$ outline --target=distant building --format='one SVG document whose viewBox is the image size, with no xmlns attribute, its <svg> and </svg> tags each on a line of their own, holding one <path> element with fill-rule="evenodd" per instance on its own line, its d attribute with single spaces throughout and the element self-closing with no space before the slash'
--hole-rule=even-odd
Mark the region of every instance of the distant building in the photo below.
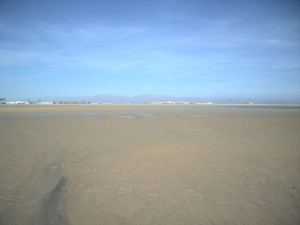
<svg viewBox="0 0 300 225">
<path fill-rule="evenodd" d="M 30 104 L 30 102 L 26 101 L 8 101 L 10 102 L 6 102 L 6 104 Z"/>
<path fill-rule="evenodd" d="M 54 104 L 54 102 L 39 102 L 36 104 L 47 105 Z"/>
<path fill-rule="evenodd" d="M 185 102 L 181 101 L 177 102 L 169 101 L 165 101 L 167 102 L 153 102 L 150 104 L 185 104 L 183 105 L 192 104 L 214 104 L 211 102 L 202 103 L 196 102 Z"/>
</svg>

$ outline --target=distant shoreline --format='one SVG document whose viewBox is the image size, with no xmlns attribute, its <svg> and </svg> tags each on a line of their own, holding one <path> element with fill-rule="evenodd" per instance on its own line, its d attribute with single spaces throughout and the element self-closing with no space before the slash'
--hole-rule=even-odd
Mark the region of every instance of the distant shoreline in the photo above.
<svg viewBox="0 0 300 225">
<path fill-rule="evenodd" d="M 300 109 L 300 104 L 0 104 L 0 109 L 22 109 L 20 108 L 27 109 L 60 109 L 68 109 L 66 108 L 81 109 L 88 108 L 92 109 L 124 107 L 128 108 L 135 107 L 163 107 L 161 108 L 168 107 L 170 108 L 175 107 L 202 108 L 226 107 L 230 108 L 251 109 Z"/>
</svg>

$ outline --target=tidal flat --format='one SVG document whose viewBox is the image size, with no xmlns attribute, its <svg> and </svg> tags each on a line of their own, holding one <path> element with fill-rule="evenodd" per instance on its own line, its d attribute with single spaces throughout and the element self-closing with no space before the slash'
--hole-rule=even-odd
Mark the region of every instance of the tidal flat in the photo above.
<svg viewBox="0 0 300 225">
<path fill-rule="evenodd" d="M 130 224 L 143 225 L 197 225 L 201 224 L 222 225 L 258 224 L 265 225 L 300 224 L 300 106 L 237 106 L 215 105 L 17 105 L 0 105 L 0 225 L 38 225 L 42 224 L 79 225 L 120 225 Z"/>
</svg>

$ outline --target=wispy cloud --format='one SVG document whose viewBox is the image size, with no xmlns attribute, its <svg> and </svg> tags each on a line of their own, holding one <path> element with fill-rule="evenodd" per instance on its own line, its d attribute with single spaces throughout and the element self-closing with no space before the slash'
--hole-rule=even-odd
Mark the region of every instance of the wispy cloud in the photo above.
<svg viewBox="0 0 300 225">
<path fill-rule="evenodd" d="M 167 92 L 177 93 L 179 90 L 186 93 L 196 94 L 201 92 L 220 89 L 228 91 L 234 89 L 243 91 L 237 87 L 246 87 L 245 83 L 259 87 L 272 82 L 274 72 L 290 70 L 299 71 L 300 48 L 295 31 L 299 26 L 294 23 L 283 22 L 275 25 L 266 23 L 255 26 L 243 27 L 237 20 L 216 20 L 200 19 L 191 27 L 179 27 L 171 23 L 158 27 L 151 25 L 144 26 L 124 25 L 115 26 L 111 25 L 88 24 L 75 26 L 70 26 L 47 23 L 36 23 L 31 26 L 15 27 L 0 22 L 0 60 L 1 76 L 22 65 L 24 76 L 47 76 L 51 73 L 58 75 L 62 74 L 66 77 L 71 77 L 75 75 L 84 77 L 89 76 L 102 81 L 126 76 L 133 83 L 139 80 L 146 91 L 159 91 L 163 89 Z M 164 89 L 154 83 L 165 83 Z M 34 71 L 30 70 L 30 66 L 35 67 Z M 143 83 L 150 80 L 149 84 Z M 287 31 L 282 35 L 281 31 Z"/>
<path fill-rule="evenodd" d="M 101 40 L 114 38 L 115 39 L 122 38 L 143 33 L 145 32 L 145 28 L 141 27 L 127 26 L 104 26 L 93 24 L 88 24 L 83 26 L 72 28 L 65 27 L 60 25 L 42 24 L 38 24 L 36 29 L 38 34 L 42 35 L 46 35 L 46 37 L 51 37 L 63 40 L 81 40 L 85 41 L 93 40 L 93 41 L 97 40 Z"/>
</svg>

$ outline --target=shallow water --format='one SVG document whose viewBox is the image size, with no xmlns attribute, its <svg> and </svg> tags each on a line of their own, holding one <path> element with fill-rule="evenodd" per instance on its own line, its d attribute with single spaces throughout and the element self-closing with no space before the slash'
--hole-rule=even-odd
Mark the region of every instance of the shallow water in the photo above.
<svg viewBox="0 0 300 225">
<path fill-rule="evenodd" d="M 282 110 L 291 110 L 300 111 L 300 106 L 279 105 L 245 105 L 233 106 L 227 105 L 229 106 L 223 106 L 221 107 L 230 108 L 242 109 L 249 110 Z"/>
<path fill-rule="evenodd" d="M 186 118 L 197 119 L 216 119 L 228 112 L 235 113 L 243 112 L 246 113 L 260 112 L 264 113 L 282 113 L 290 111 L 295 113 L 300 112 L 300 106 L 262 105 L 214 105 L 210 106 L 194 105 L 167 105 L 159 106 L 153 105 L 121 106 L 113 105 L 111 106 L 93 105 L 81 107 L 79 106 L 72 107 L 68 106 L 66 110 L 61 110 L 64 106 L 54 106 L 54 110 L 37 110 L 44 108 L 42 106 L 34 108 L 38 109 L 33 111 L 25 110 L 31 107 L 25 106 L 23 110 L 19 111 L 20 106 L 15 107 L 11 106 L 7 109 L 13 109 L 9 112 L 0 110 L 0 120 L 11 118 L 21 118 L 42 119 L 65 118 L 82 118 L 87 119 L 92 118 L 105 119 L 109 118 L 124 119 L 168 119 L 175 118 L 182 119 Z"/>
</svg>

